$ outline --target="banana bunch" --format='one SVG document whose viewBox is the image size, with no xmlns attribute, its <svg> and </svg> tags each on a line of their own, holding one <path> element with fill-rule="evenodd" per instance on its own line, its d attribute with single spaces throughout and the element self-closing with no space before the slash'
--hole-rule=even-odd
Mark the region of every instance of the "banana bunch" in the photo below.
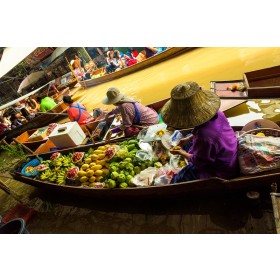
<svg viewBox="0 0 280 280">
<path fill-rule="evenodd" d="M 60 185 L 65 184 L 66 182 L 66 169 L 62 169 L 58 171 L 56 178 L 56 182 Z"/>
<path fill-rule="evenodd" d="M 55 182 L 57 178 L 57 173 L 55 172 L 51 173 L 53 174 L 47 179 L 51 182 Z"/>
<path fill-rule="evenodd" d="M 46 170 L 40 174 L 40 179 L 44 181 L 49 179 L 50 175 L 51 177 L 53 173 L 50 169 L 48 169 Z"/>
<path fill-rule="evenodd" d="M 68 167 L 72 167 L 75 166 L 72 161 L 71 157 L 63 155 L 61 158 L 62 158 L 62 166 L 68 168 Z"/>
</svg>

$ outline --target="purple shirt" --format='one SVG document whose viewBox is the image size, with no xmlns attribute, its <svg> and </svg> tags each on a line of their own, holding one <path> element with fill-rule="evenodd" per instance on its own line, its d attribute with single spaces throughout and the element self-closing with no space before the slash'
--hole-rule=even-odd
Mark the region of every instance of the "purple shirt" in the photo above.
<svg viewBox="0 0 280 280">
<path fill-rule="evenodd" d="M 136 113 L 134 107 L 132 103 L 123 103 L 119 105 L 118 105 L 116 109 L 112 110 L 109 114 L 119 114 L 120 112 L 122 119 L 122 125 L 118 126 L 122 130 L 124 130 L 129 127 L 136 123 Z M 137 102 L 135 104 L 140 114 L 140 122 L 142 126 L 148 126 L 156 124 L 158 124 L 159 120 L 159 119 L 158 115 L 156 111 Z"/>
<path fill-rule="evenodd" d="M 219 177 L 221 178 L 228 179 L 236 177 L 239 175 L 238 155 L 238 142 L 234 132 L 223 112 L 218 111 L 217 115 L 209 121 L 201 125 L 194 128 L 193 133 L 193 144 L 188 152 L 192 154 L 190 161 L 197 167 L 199 174 L 199 178 Z"/>
</svg>

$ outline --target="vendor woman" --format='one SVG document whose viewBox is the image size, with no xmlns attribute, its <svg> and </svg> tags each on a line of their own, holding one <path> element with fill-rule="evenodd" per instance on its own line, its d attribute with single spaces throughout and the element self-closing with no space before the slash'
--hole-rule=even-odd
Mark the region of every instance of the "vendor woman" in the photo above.
<svg viewBox="0 0 280 280">
<path fill-rule="evenodd" d="M 122 94 L 117 88 L 113 87 L 109 88 L 106 94 L 107 96 L 102 102 L 107 105 L 112 104 L 118 107 L 109 112 L 106 117 L 107 119 L 110 115 L 117 114 L 121 114 L 122 120 L 122 125 L 110 131 L 113 133 L 124 131 L 127 138 L 128 137 L 139 132 L 139 130 L 137 127 L 133 127 L 133 125 L 148 126 L 156 124 L 159 122 L 159 118 L 157 112 L 151 108 L 147 107 L 136 101 Z"/>
<path fill-rule="evenodd" d="M 177 85 L 171 90 L 171 100 L 166 103 L 161 111 L 163 121 L 169 126 L 176 128 L 194 128 L 191 135 L 181 140 L 178 144 L 185 149 L 173 150 L 171 149 L 170 153 L 181 155 L 187 159 L 189 163 L 173 178 L 171 183 L 214 177 L 219 177 L 225 179 L 230 179 L 239 176 L 238 153 L 238 142 L 234 132 L 223 112 L 219 111 L 220 105 L 220 100 L 217 95 L 209 91 L 202 90 L 196 82 L 188 82 Z"/>
</svg>

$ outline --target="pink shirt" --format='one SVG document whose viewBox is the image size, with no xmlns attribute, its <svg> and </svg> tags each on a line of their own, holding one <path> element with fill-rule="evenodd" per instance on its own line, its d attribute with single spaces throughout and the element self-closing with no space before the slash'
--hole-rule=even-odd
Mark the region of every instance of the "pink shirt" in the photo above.
<svg viewBox="0 0 280 280">
<path fill-rule="evenodd" d="M 134 107 L 132 103 L 123 103 L 119 105 L 118 105 L 116 109 L 112 110 L 109 114 L 121 114 L 122 118 L 122 125 L 119 126 L 120 129 L 124 130 L 129 127 L 136 123 L 136 113 Z M 139 111 L 141 117 L 140 118 L 140 124 L 143 126 L 148 126 L 156 124 L 158 124 L 159 120 L 159 119 L 158 115 L 156 111 L 139 103 L 135 103 L 136 106 Z"/>
<path fill-rule="evenodd" d="M 82 70 L 81 72 L 80 68 L 75 68 L 74 71 L 79 80 L 82 80 L 82 76 L 84 79 L 85 75 L 85 72 L 83 68 L 81 68 Z"/>
</svg>

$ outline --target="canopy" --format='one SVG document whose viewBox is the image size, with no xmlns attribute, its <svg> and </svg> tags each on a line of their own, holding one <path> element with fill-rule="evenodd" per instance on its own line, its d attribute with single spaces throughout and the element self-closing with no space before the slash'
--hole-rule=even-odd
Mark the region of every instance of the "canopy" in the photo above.
<svg viewBox="0 0 280 280">
<path fill-rule="evenodd" d="M 69 47 L 57 47 L 53 52 L 50 57 L 48 61 L 49 61 L 49 63 L 53 62 L 56 58 L 60 57 Z"/>
<path fill-rule="evenodd" d="M 42 77 L 44 76 L 44 71 L 37 71 L 39 72 L 34 72 L 27 76 L 21 83 L 17 91 L 19 93 L 21 93 L 24 88 L 33 83 L 37 81 Z"/>
<path fill-rule="evenodd" d="M 21 100 L 25 99 L 30 96 L 33 95 L 49 84 L 52 82 L 48 82 L 48 83 L 37 89 L 23 96 L 21 96 L 21 97 L 14 100 L 1 106 L 0 105 L 0 110 L 2 110 L 13 105 L 14 104 L 21 101 Z"/>
<path fill-rule="evenodd" d="M 5 48 L 3 53 L 2 58 L 0 62 L 0 78 L 2 77 L 6 74 L 16 66 L 23 60 L 32 52 L 37 48 L 35 47 L 29 47 L 25 48 L 19 47 L 9 47 Z"/>
</svg>

